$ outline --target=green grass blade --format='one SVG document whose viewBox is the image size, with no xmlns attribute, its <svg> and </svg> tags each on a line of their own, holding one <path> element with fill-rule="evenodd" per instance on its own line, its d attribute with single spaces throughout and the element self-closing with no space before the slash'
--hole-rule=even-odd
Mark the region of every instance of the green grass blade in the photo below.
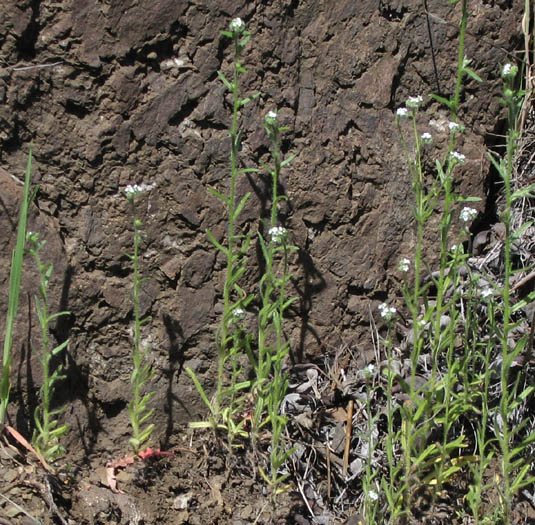
<svg viewBox="0 0 535 525">
<path fill-rule="evenodd" d="M 0 425 L 4 422 L 9 398 L 10 382 L 10 368 L 12 353 L 12 342 L 14 322 L 18 308 L 23 260 L 26 236 L 26 229 L 28 210 L 30 202 L 30 186 L 32 153 L 30 148 L 25 176 L 23 195 L 18 222 L 16 247 L 12 257 L 9 286 L 9 298 L 4 339 L 2 376 L 0 382 Z"/>
</svg>

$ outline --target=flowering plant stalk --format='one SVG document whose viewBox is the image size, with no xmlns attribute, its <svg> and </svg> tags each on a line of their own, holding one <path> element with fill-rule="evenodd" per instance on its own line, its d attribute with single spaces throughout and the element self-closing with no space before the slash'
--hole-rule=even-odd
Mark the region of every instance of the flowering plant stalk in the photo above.
<svg viewBox="0 0 535 525">
<path fill-rule="evenodd" d="M 283 369 L 284 362 L 289 352 L 289 345 L 285 338 L 283 325 L 286 311 L 296 298 L 286 298 L 286 286 L 291 277 L 288 271 L 288 254 L 297 248 L 288 244 L 287 232 L 285 228 L 278 226 L 278 204 L 287 197 L 278 195 L 280 169 L 292 161 L 293 156 L 282 161 L 280 150 L 280 134 L 288 128 L 279 126 L 277 113 L 270 111 L 266 116 L 264 126 L 272 144 L 273 167 L 269 171 L 272 187 L 271 214 L 267 239 L 259 232 L 259 240 L 264 260 L 265 268 L 259 283 L 259 292 L 261 303 L 258 315 L 258 356 L 248 353 L 256 374 L 252 388 L 255 402 L 252 424 L 252 436 L 254 441 L 261 427 L 269 422 L 271 427 L 270 476 L 266 474 L 260 466 L 259 471 L 269 486 L 274 497 L 281 489 L 281 485 L 289 474 L 280 474 L 279 471 L 293 451 L 286 450 L 281 440 L 287 421 L 286 416 L 280 413 L 280 407 L 288 386 L 287 374 Z"/>
<path fill-rule="evenodd" d="M 10 391 L 10 372 L 12 357 L 12 344 L 14 323 L 18 308 L 24 252 L 26 236 L 26 225 L 29 206 L 31 202 L 30 189 L 32 154 L 31 149 L 28 158 L 24 181 L 24 186 L 17 229 L 17 235 L 16 246 L 12 255 L 9 286 L 8 309 L 6 317 L 6 324 L 4 338 L 2 368 L 0 379 L 0 425 L 4 423 L 6 417 Z"/>
<path fill-rule="evenodd" d="M 226 257 L 226 275 L 223 287 L 223 313 L 216 337 L 216 344 L 218 356 L 216 391 L 212 400 L 209 399 L 200 382 L 193 371 L 188 368 L 186 370 L 192 379 L 201 397 L 210 411 L 210 420 L 206 422 L 194 422 L 189 424 L 193 428 L 221 428 L 227 430 L 229 443 L 231 447 L 235 435 L 247 436 L 243 421 L 235 422 L 240 411 L 239 392 L 251 385 L 249 381 L 238 381 L 241 374 L 240 357 L 244 355 L 250 339 L 241 329 L 237 322 L 253 298 L 239 286 L 239 281 L 246 269 L 247 253 L 250 242 L 250 236 L 242 236 L 237 231 L 237 221 L 251 193 L 248 193 L 238 200 L 236 189 L 238 176 L 258 170 L 252 169 L 239 169 L 238 164 L 238 157 L 241 139 L 238 123 L 241 108 L 247 104 L 253 97 L 241 98 L 239 90 L 240 76 L 246 72 L 240 62 L 240 57 L 248 42 L 250 35 L 241 19 L 237 18 L 231 21 L 228 31 L 221 31 L 222 35 L 232 39 L 234 51 L 232 81 L 221 72 L 217 74 L 232 96 L 232 121 L 229 133 L 231 141 L 230 164 L 230 187 L 227 196 L 211 188 L 211 193 L 225 205 L 228 219 L 226 245 L 219 242 L 209 230 L 207 235 L 212 244 Z M 225 388 L 227 364 L 231 370 L 231 384 Z"/>
<path fill-rule="evenodd" d="M 64 407 L 55 410 L 51 409 L 55 382 L 66 378 L 62 373 L 62 365 L 57 366 L 53 372 L 51 369 L 52 359 L 60 353 L 68 344 L 68 339 L 52 349 L 50 335 L 50 323 L 59 317 L 69 315 L 70 312 L 65 311 L 54 314 L 49 314 L 48 290 L 53 268 L 52 263 L 42 263 L 40 252 L 47 241 L 40 241 L 38 233 L 28 232 L 27 237 L 30 255 L 34 258 L 38 271 L 40 280 L 38 289 L 38 293 L 35 297 L 35 307 L 41 330 L 43 381 L 41 389 L 41 403 L 35 408 L 34 419 L 36 427 L 33 436 L 32 443 L 47 461 L 51 461 L 63 455 L 65 451 L 59 444 L 59 440 L 68 430 L 68 425 L 58 426 L 58 416 L 64 411 Z"/>
<path fill-rule="evenodd" d="M 497 439 L 500 445 L 502 482 L 500 489 L 504 523 L 511 524 L 512 516 L 511 504 L 515 494 L 521 488 L 535 482 L 535 477 L 529 475 L 530 463 L 522 455 L 535 440 L 534 433 L 522 439 L 521 430 L 527 424 L 525 420 L 514 426 L 511 422 L 515 411 L 535 390 L 532 385 L 520 390 L 520 374 L 512 381 L 511 369 L 515 360 L 526 347 L 528 333 L 521 338 L 510 348 L 511 336 L 516 324 L 511 316 L 524 304 L 520 302 L 513 306 L 511 300 L 511 278 L 513 273 L 512 258 L 512 245 L 532 223 L 525 223 L 519 231 L 512 231 L 512 210 L 514 201 L 522 198 L 534 196 L 535 184 L 516 192 L 512 192 L 513 165 L 519 134 L 517 130 L 517 122 L 525 93 L 515 89 L 514 83 L 518 70 L 517 66 L 506 64 L 502 69 L 502 77 L 504 81 L 504 93 L 502 102 L 507 109 L 509 125 L 506 138 L 506 154 L 500 158 L 494 155 L 488 155 L 503 182 L 505 201 L 505 208 L 500 219 L 505 227 L 504 260 L 504 280 L 501 292 L 503 304 L 502 309 L 502 328 L 495 331 L 502 348 L 500 377 L 501 395 L 499 411 Z"/>
<path fill-rule="evenodd" d="M 133 290 L 132 294 L 134 315 L 132 358 L 133 366 L 131 381 L 132 398 L 129 404 L 129 412 L 132 435 L 128 442 L 136 454 L 149 442 L 155 424 L 148 423 L 155 409 L 149 409 L 148 405 L 155 395 L 154 391 L 143 394 L 143 389 L 153 376 L 154 372 L 146 359 L 150 349 L 149 345 L 144 347 L 141 341 L 141 327 L 150 321 L 150 317 L 141 318 L 140 307 L 140 297 L 141 285 L 147 279 L 142 277 L 139 267 L 140 252 L 140 246 L 144 236 L 142 229 L 142 221 L 136 216 L 136 198 L 147 188 L 142 186 L 135 185 L 126 187 L 125 193 L 131 208 L 133 221 L 134 237 L 133 253 L 128 255 L 133 265 Z"/>
</svg>

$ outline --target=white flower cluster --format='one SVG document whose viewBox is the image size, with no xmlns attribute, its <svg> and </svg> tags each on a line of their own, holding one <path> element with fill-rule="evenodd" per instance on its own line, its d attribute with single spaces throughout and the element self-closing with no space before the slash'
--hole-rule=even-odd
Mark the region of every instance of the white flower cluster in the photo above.
<svg viewBox="0 0 535 525">
<path fill-rule="evenodd" d="M 370 490 L 368 492 L 368 498 L 373 501 L 377 501 L 379 497 L 379 496 L 376 491 Z"/>
<path fill-rule="evenodd" d="M 452 121 L 448 122 L 448 127 L 451 134 L 454 135 L 458 133 L 462 133 L 465 129 L 462 125 L 456 122 Z"/>
<path fill-rule="evenodd" d="M 464 222 L 469 222 L 473 220 L 477 215 L 478 214 L 477 210 L 474 209 L 469 207 L 465 207 L 461 210 L 460 215 L 460 219 Z"/>
<path fill-rule="evenodd" d="M 278 226 L 274 227 L 272 227 L 268 232 L 273 242 L 278 244 L 282 242 L 285 238 L 287 234 L 287 230 L 285 228 Z"/>
<path fill-rule="evenodd" d="M 408 272 L 410 267 L 410 260 L 406 258 L 403 258 L 400 262 L 398 266 L 399 271 L 403 272 L 404 273 Z"/>
<path fill-rule="evenodd" d="M 155 186 L 153 185 L 148 184 L 144 184 L 138 185 L 139 184 L 136 184 L 132 185 L 127 185 L 124 191 L 124 192 L 128 198 L 134 197 L 140 194 L 150 190 Z"/>
<path fill-rule="evenodd" d="M 405 107 L 401 107 L 397 109 L 396 114 L 396 118 L 399 119 L 408 117 L 410 114 L 410 110 L 416 110 L 422 105 L 423 101 L 422 96 L 409 96 L 405 104 Z"/>
<path fill-rule="evenodd" d="M 245 24 L 241 18 L 234 18 L 231 22 L 229 26 L 230 31 L 234 33 L 242 33 L 245 28 Z"/>
<path fill-rule="evenodd" d="M 450 154 L 450 159 L 455 163 L 457 163 L 461 165 L 465 164 L 466 160 L 466 158 L 464 154 L 454 151 L 453 150 Z"/>
<path fill-rule="evenodd" d="M 411 96 L 407 98 L 406 104 L 407 108 L 414 109 L 418 109 L 421 105 L 423 103 L 423 99 L 422 96 Z"/>
<path fill-rule="evenodd" d="M 376 372 L 376 367 L 371 363 L 367 365 L 364 370 L 365 375 L 369 376 L 373 376 Z"/>
<path fill-rule="evenodd" d="M 422 142 L 427 145 L 431 144 L 433 139 L 431 134 L 427 132 L 423 132 L 425 133 L 422 133 L 421 138 Z"/>
<path fill-rule="evenodd" d="M 396 309 L 393 307 L 388 306 L 386 303 L 381 303 L 378 308 L 380 312 L 381 317 L 387 321 L 391 320 L 396 313 Z"/>
<path fill-rule="evenodd" d="M 239 308 L 235 308 L 232 312 L 233 317 L 236 319 L 240 319 L 244 317 L 245 313 L 245 311 L 241 308 L 237 307 Z"/>
<path fill-rule="evenodd" d="M 516 75 L 518 72 L 518 66 L 514 65 L 510 63 L 507 63 L 503 66 L 501 76 L 505 79 L 513 79 Z"/>
<path fill-rule="evenodd" d="M 493 295 L 493 292 L 491 288 L 489 287 L 487 287 L 482 290 L 481 295 L 483 298 L 487 298 Z"/>
<path fill-rule="evenodd" d="M 268 123 L 270 123 L 277 120 L 277 114 L 276 112 L 271 110 L 266 114 L 265 119 Z"/>
</svg>

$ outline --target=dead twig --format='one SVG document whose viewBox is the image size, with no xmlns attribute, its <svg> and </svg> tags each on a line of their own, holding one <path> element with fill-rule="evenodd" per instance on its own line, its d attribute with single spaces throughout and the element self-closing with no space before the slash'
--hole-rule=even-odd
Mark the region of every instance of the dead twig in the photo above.
<svg viewBox="0 0 535 525">
<path fill-rule="evenodd" d="M 327 473 L 327 494 L 328 500 L 330 503 L 331 499 L 331 486 L 332 482 L 331 475 L 331 470 L 330 451 L 330 447 L 328 442 L 325 447 L 326 449 Z"/>
<path fill-rule="evenodd" d="M 343 462 L 343 476 L 346 477 L 348 470 L 350 449 L 351 445 L 352 431 L 352 424 L 354 405 L 354 401 L 350 400 L 348 404 L 347 413 L 346 426 L 346 430 L 345 437 L 346 437 L 344 453 Z"/>
</svg>

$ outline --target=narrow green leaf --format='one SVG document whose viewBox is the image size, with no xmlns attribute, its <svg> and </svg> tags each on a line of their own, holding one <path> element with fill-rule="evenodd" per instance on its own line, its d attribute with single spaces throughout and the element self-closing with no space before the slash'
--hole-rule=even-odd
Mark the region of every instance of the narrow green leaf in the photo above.
<svg viewBox="0 0 535 525">
<path fill-rule="evenodd" d="M 476 81 L 481 83 L 482 81 L 481 77 L 478 76 L 472 69 L 465 67 L 466 68 L 463 68 L 464 73 L 465 73 L 471 78 Z"/>
<path fill-rule="evenodd" d="M 438 102 L 441 103 L 445 105 L 449 108 L 451 109 L 455 103 L 451 100 L 435 94 L 432 94 L 429 96 Z"/>
<path fill-rule="evenodd" d="M 281 162 L 280 167 L 282 168 L 289 164 L 296 156 L 297 155 L 293 154 L 291 156 Z"/>
<path fill-rule="evenodd" d="M 212 187 L 208 187 L 208 192 L 209 192 L 214 196 L 223 202 L 228 206 L 230 202 L 229 198 L 225 196 L 213 188 Z"/>
<path fill-rule="evenodd" d="M 231 83 L 227 80 L 223 73 L 222 73 L 219 71 L 217 72 L 218 76 L 225 86 L 229 91 L 233 91 L 233 87 Z"/>
<path fill-rule="evenodd" d="M 206 234 L 211 243 L 225 255 L 228 256 L 228 249 L 224 247 L 216 240 L 214 236 L 211 232 L 210 230 L 206 230 Z"/>
<path fill-rule="evenodd" d="M 250 197 L 251 193 L 247 192 L 241 199 L 234 213 L 234 220 L 236 220 L 239 216 L 243 210 L 244 207 Z"/>
<path fill-rule="evenodd" d="M 0 424 L 4 423 L 8 403 L 10 387 L 10 372 L 13 330 L 16 314 L 18 309 L 24 251 L 26 240 L 26 228 L 29 205 L 30 205 L 30 187 L 32 156 L 32 152 L 30 148 L 26 169 L 23 193 L 17 229 L 17 237 L 15 249 L 12 255 L 9 283 L 9 287 L 8 306 L 4 338 L 3 356 L 2 363 L 3 367 L 0 385 Z"/>
<path fill-rule="evenodd" d="M 196 388 L 199 394 L 206 405 L 209 409 L 211 413 L 215 416 L 214 409 L 205 392 L 202 386 L 195 373 L 188 367 L 184 368 L 193 381 Z M 195 427 L 190 427 L 193 428 Z"/>
</svg>

